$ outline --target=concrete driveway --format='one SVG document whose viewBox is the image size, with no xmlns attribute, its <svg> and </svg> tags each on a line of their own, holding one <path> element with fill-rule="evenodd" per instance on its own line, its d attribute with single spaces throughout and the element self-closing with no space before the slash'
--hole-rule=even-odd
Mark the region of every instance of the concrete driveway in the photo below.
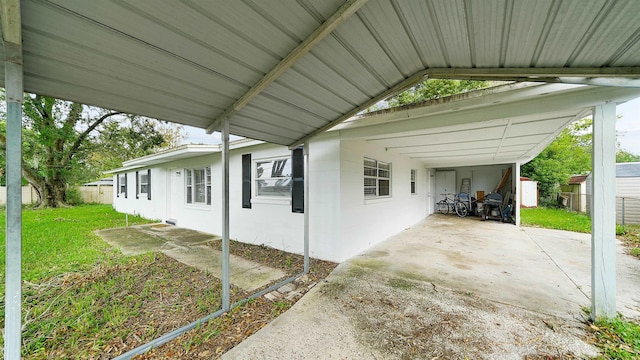
<svg viewBox="0 0 640 360">
<path fill-rule="evenodd" d="M 261 358 L 331 358 L 342 359 L 387 358 L 451 358 L 519 359 L 535 355 L 595 355 L 595 349 L 583 341 L 584 333 L 582 307 L 590 305 L 590 235 L 534 228 L 518 228 L 512 225 L 452 216 L 433 215 L 372 249 L 339 265 L 327 280 L 307 294 L 287 312 L 225 355 L 226 359 Z M 619 245 L 618 266 L 618 310 L 629 316 L 639 316 L 640 262 L 624 254 Z"/>
</svg>

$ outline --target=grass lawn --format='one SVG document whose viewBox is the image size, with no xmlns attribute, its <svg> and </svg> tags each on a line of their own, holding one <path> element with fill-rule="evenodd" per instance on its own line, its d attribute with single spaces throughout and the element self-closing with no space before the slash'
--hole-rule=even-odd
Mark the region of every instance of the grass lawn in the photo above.
<svg viewBox="0 0 640 360">
<path fill-rule="evenodd" d="M 22 359 L 109 359 L 145 343 L 163 334 L 201 318 L 221 308 L 221 281 L 211 274 L 180 263 L 162 253 L 150 253 L 134 256 L 124 256 L 93 233 L 93 230 L 126 226 L 125 215 L 115 212 L 110 205 L 86 205 L 70 208 L 34 210 L 24 208 L 23 213 L 23 242 Z M 160 348 L 154 350 L 156 358 L 191 358 L 196 354 L 214 354 L 218 356 L 261 328 L 296 301 L 290 300 L 272 303 L 262 297 L 244 304 L 223 316 L 185 334 Z M 254 261 L 269 261 L 268 265 L 281 267 L 286 272 L 293 264 L 302 266 L 302 256 L 285 253 L 266 247 L 241 245 L 234 243 L 230 252 L 254 256 Z M 312 273 L 307 275 L 309 281 L 318 281 L 326 277 L 336 264 L 311 259 Z M 0 273 L 2 279 L 0 299 L 0 327 L 4 327 L 4 289 L 5 267 L 1 266 Z M 233 286 L 230 294 L 232 303 L 250 295 Z M 129 215 L 129 225 L 147 223 L 152 221 Z M 5 260 L 5 233 L 0 234 L 0 256 Z M 6 213 L 0 213 L 0 223 L 4 226 Z M 0 347 L 4 346 L 4 337 L 0 337 Z M 301 287 L 302 294 L 309 288 Z"/>
<path fill-rule="evenodd" d="M 116 212 L 110 205 L 85 205 L 68 208 L 33 210 L 24 207 L 22 214 L 23 218 L 23 234 L 22 247 L 23 255 L 23 279 L 28 282 L 40 282 L 45 279 L 65 273 L 86 270 L 94 266 L 97 262 L 112 259 L 116 254 L 112 248 L 93 233 L 94 230 L 126 226 L 125 214 Z M 5 254 L 5 230 L 0 232 L 0 256 L 4 264 Z M 150 221 L 139 217 L 129 216 L 129 224 L 149 223 Z M 0 227 L 4 230 L 6 219 L 6 211 L 2 211 L 0 215 Z M 4 295 L 4 266 L 1 271 L 2 280 L 0 288 Z"/>
<path fill-rule="evenodd" d="M 586 233 L 591 233 L 591 218 L 585 214 L 569 211 L 563 209 L 545 208 L 523 208 L 521 211 L 521 224 L 525 226 L 541 227 L 553 229 L 563 230 Z"/>
</svg>

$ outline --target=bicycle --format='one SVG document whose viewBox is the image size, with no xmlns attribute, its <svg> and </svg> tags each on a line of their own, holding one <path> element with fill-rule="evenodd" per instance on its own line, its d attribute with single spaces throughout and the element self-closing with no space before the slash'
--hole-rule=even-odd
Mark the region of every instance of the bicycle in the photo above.
<svg viewBox="0 0 640 360">
<path fill-rule="evenodd" d="M 468 207 L 464 201 L 459 200 L 455 194 L 447 193 L 441 194 L 445 198 L 436 203 L 436 209 L 438 212 L 446 215 L 450 212 L 455 212 L 458 216 L 463 217 L 467 216 L 469 212 Z M 450 198 L 449 195 L 454 195 L 453 199 Z"/>
</svg>

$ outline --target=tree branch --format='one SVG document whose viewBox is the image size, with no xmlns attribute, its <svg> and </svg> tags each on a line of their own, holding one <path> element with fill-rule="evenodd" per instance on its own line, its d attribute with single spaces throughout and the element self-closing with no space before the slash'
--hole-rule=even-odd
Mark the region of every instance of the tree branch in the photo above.
<svg viewBox="0 0 640 360">
<path fill-rule="evenodd" d="M 80 134 L 72 146 L 67 153 L 63 161 L 63 165 L 70 161 L 74 154 L 79 149 L 83 142 L 93 130 L 94 130 L 108 118 L 116 115 L 123 114 L 120 112 L 112 112 L 103 115 L 95 121 L 84 131 Z"/>
</svg>

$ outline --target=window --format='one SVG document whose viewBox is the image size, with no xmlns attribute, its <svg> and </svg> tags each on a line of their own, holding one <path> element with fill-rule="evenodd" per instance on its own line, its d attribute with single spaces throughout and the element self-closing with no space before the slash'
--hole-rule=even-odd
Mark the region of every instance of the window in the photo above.
<svg viewBox="0 0 640 360">
<path fill-rule="evenodd" d="M 416 175 L 417 171 L 415 169 L 411 169 L 410 182 L 411 190 L 411 194 L 417 194 L 416 183 Z"/>
<path fill-rule="evenodd" d="M 364 197 L 379 197 L 390 196 L 391 164 L 368 158 L 364 158 Z"/>
<path fill-rule="evenodd" d="M 147 169 L 146 171 L 136 171 L 136 198 L 140 198 L 140 195 L 146 195 L 147 199 L 151 201 L 151 170 Z"/>
<path fill-rule="evenodd" d="M 257 196 L 280 197 L 291 197 L 292 175 L 291 158 L 279 158 L 281 159 L 267 160 L 260 160 L 256 162 L 256 180 L 255 190 Z"/>
<path fill-rule="evenodd" d="M 120 197 L 122 194 L 126 199 L 127 195 L 127 177 L 126 173 L 124 174 L 119 174 L 117 178 L 118 185 L 117 183 L 118 190 L 117 197 Z"/>
<path fill-rule="evenodd" d="M 202 204 L 211 205 L 211 168 L 209 167 L 201 168 L 185 169 L 186 179 L 186 202 L 189 204 Z"/>
</svg>

